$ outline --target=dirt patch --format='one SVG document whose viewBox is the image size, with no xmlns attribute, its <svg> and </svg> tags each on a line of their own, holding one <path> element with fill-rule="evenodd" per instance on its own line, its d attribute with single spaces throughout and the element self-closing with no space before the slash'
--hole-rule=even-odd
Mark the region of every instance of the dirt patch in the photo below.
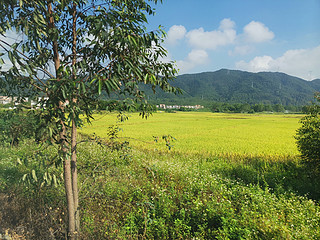
<svg viewBox="0 0 320 240">
<path fill-rule="evenodd" d="M 22 240 L 32 239 L 37 240 L 44 239 L 48 240 L 59 239 L 64 239 L 64 234 L 61 228 L 64 228 L 63 224 L 58 224 L 52 219 L 55 219 L 55 210 L 50 211 L 50 208 L 46 208 L 45 205 L 38 202 L 34 199 L 27 199 L 13 193 L 0 193 L 0 233 L 3 237 L 6 235 L 10 237 L 9 239 Z"/>
<path fill-rule="evenodd" d="M 15 195 L 11 194 L 0 193 L 0 233 L 1 233 L 3 237 L 7 236 L 11 237 L 9 239 L 25 240 L 29 238 L 25 237 L 27 236 L 26 231 L 26 227 L 24 226 L 23 225 L 21 220 L 24 219 L 23 213 L 19 210 L 21 210 L 17 203 L 16 199 L 17 199 Z"/>
</svg>

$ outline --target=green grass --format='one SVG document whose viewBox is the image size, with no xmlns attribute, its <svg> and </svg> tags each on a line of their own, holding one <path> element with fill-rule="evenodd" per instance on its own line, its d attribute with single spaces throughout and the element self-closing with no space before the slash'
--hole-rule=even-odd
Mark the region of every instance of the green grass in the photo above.
<svg viewBox="0 0 320 240">
<path fill-rule="evenodd" d="M 227 114 L 213 113 L 189 112 L 163 113 L 156 113 L 147 119 L 142 119 L 136 114 L 131 114 L 129 120 L 118 125 L 123 129 L 119 135 L 124 138 L 128 138 L 132 145 L 150 149 L 160 148 L 153 141 L 153 136 L 171 135 L 177 139 L 174 143 L 174 150 L 178 152 L 221 154 L 260 155 L 298 155 L 294 137 L 296 129 L 299 127 L 299 121 L 302 115 L 255 114 Z M 108 127 L 112 124 L 116 124 L 116 114 L 106 114 L 104 115 L 95 115 L 96 120 L 90 125 L 84 126 L 81 132 L 87 134 L 96 134 L 101 137 L 107 137 Z"/>
<path fill-rule="evenodd" d="M 319 178 L 307 176 L 311 171 L 306 169 L 297 161 L 287 159 L 270 163 L 258 158 L 248 158 L 228 159 L 213 157 L 206 157 L 200 154 L 187 154 L 133 149 L 128 158 L 123 158 L 122 152 L 112 152 L 105 146 L 92 143 L 83 143 L 78 146 L 79 175 L 82 235 L 83 239 L 267 239 L 320 239 L 320 208 L 316 202 L 303 195 L 311 190 L 315 193 L 319 191 Z M 37 217 L 36 211 L 48 213 L 48 219 L 40 217 L 49 224 L 47 228 L 62 229 L 66 221 L 64 199 L 61 193 L 62 185 L 57 188 L 39 189 L 37 185 L 32 185 L 27 188 L 28 198 L 43 204 L 30 211 Z M 18 157 L 24 150 L 30 157 L 30 162 L 36 162 L 26 147 L 21 147 L 11 153 Z M 19 185 L 19 171 L 27 169 L 17 169 L 15 185 Z M 56 236 L 63 236 L 62 232 L 57 232 Z M 23 200 L 23 206 L 29 201 Z M 37 239 L 34 235 L 32 239 Z"/>
<path fill-rule="evenodd" d="M 82 239 L 252 239 L 320 239 L 320 180 L 318 175 L 301 163 L 296 151 L 293 137 L 300 116 L 290 115 L 265 115 L 186 113 L 168 114 L 158 113 L 147 120 L 142 120 L 135 114 L 121 126 L 124 130 L 121 134 L 132 142 L 134 137 L 140 139 L 133 143 L 139 148 L 124 148 L 124 151 L 112 151 L 108 146 L 90 142 L 81 142 L 77 147 L 79 177 Z M 16 226 L 29 226 L 27 238 L 32 239 L 43 239 L 54 231 L 56 239 L 63 239 L 67 219 L 65 215 L 65 203 L 62 184 L 55 187 L 40 184 L 41 174 L 39 159 L 47 161 L 54 156 L 55 148 L 40 148 L 30 141 L 26 141 L 16 148 L 0 147 L 1 160 L 0 165 L 0 210 L 7 219 L 15 218 L 14 213 L 19 212 L 19 221 Z M 82 132 L 87 134 L 95 132 L 98 136 L 107 137 L 109 125 L 115 123 L 115 114 L 109 115 L 96 115 L 96 120 L 93 125 L 83 128 Z M 161 151 L 161 147 L 152 142 L 152 135 L 160 135 L 171 134 L 178 139 L 174 151 Z M 21 179 L 22 175 L 31 171 L 35 168 L 39 181 L 25 186 Z M 17 165 L 16 161 L 18 157 L 28 159 L 29 166 Z M 10 202 L 2 201 L 2 193 L 10 194 Z M 238 147 L 229 152 L 227 147 L 237 143 Z M 279 151 L 278 144 L 284 144 L 289 148 Z M 8 228 L 14 228 L 0 219 L 0 224 Z M 52 168 L 48 170 L 53 173 L 62 169 Z M 198 147 L 190 148 L 188 141 Z M 219 136 L 223 141 L 212 143 L 213 139 L 219 141 Z M 39 149 L 37 154 L 32 153 L 34 148 Z M 220 150 L 214 147 L 219 144 L 222 146 Z M 272 138 L 277 143 L 272 145 Z"/>
</svg>

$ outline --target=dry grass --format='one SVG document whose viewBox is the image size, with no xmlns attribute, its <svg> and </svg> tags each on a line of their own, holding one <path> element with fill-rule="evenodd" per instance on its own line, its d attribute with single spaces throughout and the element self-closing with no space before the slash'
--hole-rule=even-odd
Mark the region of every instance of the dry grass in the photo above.
<svg viewBox="0 0 320 240">
<path fill-rule="evenodd" d="M 11 192 L 7 194 L 0 192 L 0 233 L 11 237 L 11 239 L 21 240 L 32 239 L 49 239 L 60 239 L 64 235 L 65 229 L 64 223 L 65 219 L 62 221 L 56 221 L 55 218 L 59 218 L 59 214 L 57 210 L 46 206 L 46 204 L 38 202 L 39 199 L 28 199 L 24 196 Z"/>
</svg>

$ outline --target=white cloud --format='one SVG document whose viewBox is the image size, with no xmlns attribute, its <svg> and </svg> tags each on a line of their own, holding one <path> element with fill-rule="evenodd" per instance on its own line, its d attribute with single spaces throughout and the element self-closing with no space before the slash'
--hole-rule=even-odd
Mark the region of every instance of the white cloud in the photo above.
<svg viewBox="0 0 320 240">
<path fill-rule="evenodd" d="M 172 45 L 176 44 L 178 40 L 183 39 L 185 37 L 186 33 L 187 32 L 185 27 L 181 25 L 173 25 L 169 30 L 167 36 L 166 41 L 168 44 L 172 44 Z"/>
<path fill-rule="evenodd" d="M 180 74 L 188 71 L 199 65 L 204 65 L 208 63 L 209 62 L 209 58 L 208 53 L 204 50 L 195 50 L 195 49 L 190 52 L 185 60 L 183 60 L 177 61 L 177 65 Z"/>
<path fill-rule="evenodd" d="M 245 55 L 254 52 L 256 44 L 262 42 L 270 40 L 274 38 L 274 34 L 261 22 L 252 21 L 243 28 L 243 33 L 239 34 L 235 31 L 236 26 L 235 22 L 228 18 L 224 18 L 220 23 L 219 28 L 211 31 L 207 31 L 202 27 L 188 31 L 187 31 L 185 27 L 181 25 L 173 25 L 169 30 L 165 42 L 169 52 L 174 49 L 178 43 L 183 44 L 188 43 L 189 46 L 182 45 L 179 52 L 189 50 L 189 54 L 183 59 L 178 60 L 176 63 L 181 72 L 186 72 L 195 68 L 198 66 L 207 64 L 209 61 L 209 50 L 215 50 L 221 47 L 230 47 L 235 48 L 227 50 L 230 56 L 241 55 Z M 263 58 L 259 59 L 255 59 L 253 65 L 262 67 L 263 66 L 267 69 L 269 69 L 267 59 Z M 246 66 L 249 64 L 245 62 L 239 62 L 238 66 Z M 174 59 L 174 55 L 168 58 L 170 59 Z M 255 68 L 252 65 L 251 68 Z"/>
<path fill-rule="evenodd" d="M 253 72 L 266 71 L 271 70 L 272 68 L 273 58 L 269 56 L 258 56 L 260 57 L 256 57 L 248 63 L 244 61 L 240 61 L 236 63 L 236 67 L 240 69 L 243 69 L 248 70 Z"/>
<path fill-rule="evenodd" d="M 250 23 L 246 25 L 243 29 L 243 33 L 242 34 L 238 34 L 235 41 L 234 40 L 235 45 L 236 45 L 234 49 L 228 52 L 230 56 L 241 55 L 246 55 L 253 52 L 256 48 L 257 44 L 268 41 L 272 40 L 275 36 L 273 32 L 268 29 L 263 23 L 254 21 L 251 21 Z"/>
<path fill-rule="evenodd" d="M 206 63 L 208 59 L 208 53 L 204 50 L 193 50 L 188 54 L 188 58 L 187 58 L 189 61 L 194 63 L 197 64 L 197 65 Z"/>
<path fill-rule="evenodd" d="M 230 56 L 239 55 L 245 55 L 251 53 L 254 49 L 254 47 L 252 46 L 247 45 L 244 45 L 240 46 L 236 46 L 232 52 L 231 50 L 228 52 Z"/>
<path fill-rule="evenodd" d="M 262 22 L 253 21 L 246 25 L 243 29 L 243 33 L 238 35 L 234 27 L 236 26 L 235 22 L 228 18 L 226 18 L 221 21 L 218 29 L 211 31 L 205 31 L 205 29 L 201 27 L 196 29 L 193 29 L 188 32 L 184 26 L 180 25 L 173 25 L 169 30 L 167 35 L 166 42 L 169 45 L 175 45 L 179 40 L 186 39 L 192 49 L 214 50 L 220 47 L 228 45 L 235 45 L 236 47 L 232 50 L 229 51 L 229 55 L 245 55 L 252 52 L 255 48 L 253 43 L 259 43 L 271 40 L 275 37 L 274 33 L 267 28 Z"/>
<path fill-rule="evenodd" d="M 222 30 L 232 29 L 235 28 L 235 22 L 228 18 L 227 20 L 226 18 L 224 19 L 220 22 L 220 27 L 218 27 Z"/>
<path fill-rule="evenodd" d="M 7 31 L 4 36 L 0 35 L 0 39 L 10 45 L 11 45 L 22 40 L 23 36 L 24 35 L 20 33 L 20 34 L 14 31 Z M 5 49 L 3 49 L 3 47 L 7 49 L 9 50 L 11 48 L 5 44 L 1 42 L 2 48 L 0 45 L 0 51 L 1 53 L 5 53 L 6 54 L 2 56 L 3 61 L 4 59 L 4 64 L 2 65 L 0 65 L 2 71 L 6 71 L 10 69 L 12 66 L 11 62 L 9 59 L 7 54 L 6 53 Z"/>
<path fill-rule="evenodd" d="M 290 50 L 286 52 L 280 57 L 275 59 L 270 56 L 264 56 L 256 57 L 249 62 L 241 61 L 236 63 L 236 68 L 242 70 L 250 71 L 254 72 L 265 71 L 277 71 L 282 72 L 308 80 L 311 80 L 315 78 L 320 78 L 320 70 L 319 66 L 320 52 L 320 45 L 312 49 L 304 49 Z"/>
<path fill-rule="evenodd" d="M 245 38 L 248 42 L 252 42 L 256 43 L 268 41 L 273 39 L 274 37 L 274 33 L 267 28 L 263 23 L 254 21 L 252 21 L 244 27 L 244 34 Z"/>
<path fill-rule="evenodd" d="M 23 39 L 23 35 L 22 33 L 18 33 L 14 31 L 7 31 L 4 36 L 0 35 L 0 39 L 8 43 L 8 44 L 12 44 L 16 42 L 21 41 Z"/>
<path fill-rule="evenodd" d="M 193 47 L 197 49 L 215 49 L 219 46 L 224 46 L 233 43 L 236 37 L 236 32 L 233 28 L 235 27 L 235 23 L 229 19 L 223 19 L 220 23 L 220 25 L 219 30 L 209 31 L 204 31 L 203 27 L 189 31 L 186 35 L 186 37 L 188 40 L 189 44 Z"/>
</svg>

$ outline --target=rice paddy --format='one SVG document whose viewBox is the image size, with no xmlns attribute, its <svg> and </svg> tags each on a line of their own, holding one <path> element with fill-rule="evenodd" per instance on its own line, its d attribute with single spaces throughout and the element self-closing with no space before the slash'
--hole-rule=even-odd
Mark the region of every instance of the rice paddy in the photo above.
<svg viewBox="0 0 320 240">
<path fill-rule="evenodd" d="M 128 141 L 134 146 L 131 150 L 125 147 L 119 151 L 113 151 L 112 144 L 102 145 L 95 141 L 85 141 L 78 145 L 78 160 L 80 194 L 82 239 L 285 239 L 320 239 L 319 176 L 300 161 L 296 147 L 294 136 L 302 115 L 256 114 L 226 114 L 191 112 L 166 113 L 158 112 L 146 120 L 133 113 L 127 122 L 117 122 L 117 113 L 108 113 L 96 114 L 92 124 L 82 127 L 81 132 L 89 135 L 93 134 L 106 139 L 110 136 L 110 126 L 119 126 L 122 130 L 118 132 L 121 141 Z M 18 216 L 26 216 L 22 222 L 26 226 L 32 226 L 28 233 L 38 232 L 41 228 L 43 236 L 48 236 L 53 228 L 63 239 L 61 227 L 66 225 L 63 185 L 55 187 L 40 185 L 41 181 L 36 181 L 24 188 L 21 178 L 27 173 L 36 172 L 39 180 L 48 173 L 55 173 L 59 170 L 53 166 L 43 170 L 39 162 L 54 159 L 56 150 L 53 145 L 46 148 L 40 147 L 30 138 L 15 147 L 0 147 L 0 154 L 3 158 L 0 167 L 0 189 L 9 196 L 15 196 L 16 200 L 4 202 L 3 209 L 13 206 L 14 213 L 21 212 Z M 169 135 L 176 137 L 173 150 L 168 152 L 164 143 L 154 143 L 153 136 Z M 17 159 L 28 159 L 28 165 L 17 165 Z M 41 220 L 35 222 L 28 215 L 32 215 Z M 39 149 L 35 155 L 33 149 Z M 43 219 L 44 211 L 47 217 Z"/>
<path fill-rule="evenodd" d="M 94 133 L 101 138 L 107 138 L 108 134 L 108 127 L 117 124 L 120 128 L 119 136 L 123 139 L 127 139 L 131 145 L 149 149 L 165 149 L 164 144 L 154 142 L 154 136 L 171 135 L 177 140 L 173 142 L 173 151 L 189 153 L 206 153 L 218 155 L 233 154 L 239 155 L 268 156 L 290 156 L 298 154 L 294 137 L 296 131 L 299 126 L 299 121 L 303 115 L 279 114 L 236 114 L 193 112 L 181 112 L 173 113 L 157 112 L 147 119 L 142 119 L 137 112 L 129 114 L 129 120 L 121 123 L 117 121 L 116 114 L 96 114 L 91 125 L 84 126 L 81 130 L 82 133 L 90 135 Z"/>
</svg>

